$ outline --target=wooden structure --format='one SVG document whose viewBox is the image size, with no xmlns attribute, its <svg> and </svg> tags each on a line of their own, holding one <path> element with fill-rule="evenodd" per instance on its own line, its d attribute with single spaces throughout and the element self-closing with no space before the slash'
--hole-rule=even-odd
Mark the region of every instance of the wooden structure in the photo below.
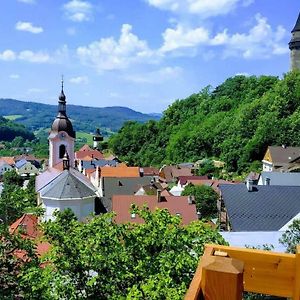
<svg viewBox="0 0 300 300">
<path fill-rule="evenodd" d="M 297 254 L 292 254 L 278 253 L 267 251 L 216 245 L 206 245 L 204 254 L 199 264 L 188 291 L 185 296 L 185 300 L 242 300 L 242 291 L 266 294 L 281 297 L 286 297 L 295 300 L 300 300 L 300 246 L 297 246 Z"/>
</svg>

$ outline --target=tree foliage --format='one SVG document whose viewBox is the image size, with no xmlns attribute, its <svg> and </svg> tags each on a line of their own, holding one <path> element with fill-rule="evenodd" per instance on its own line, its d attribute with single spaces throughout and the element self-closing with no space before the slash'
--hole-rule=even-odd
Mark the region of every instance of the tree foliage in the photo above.
<svg viewBox="0 0 300 300">
<path fill-rule="evenodd" d="M 296 246 L 300 244 L 300 221 L 299 219 L 295 219 L 292 223 L 288 228 L 288 229 L 282 236 L 280 240 L 280 241 L 286 248 L 288 253 L 296 253 Z"/>
<path fill-rule="evenodd" d="M 23 188 L 23 179 L 17 174 L 15 170 L 11 170 L 6 172 L 3 177 L 3 181 L 4 187 L 2 192 L 0 196 L 0 219 L 6 224 L 10 224 L 27 212 L 41 213 L 40 209 L 36 207 L 37 202 L 37 198 L 34 185 L 34 177 L 30 179 L 27 188 Z"/>
<path fill-rule="evenodd" d="M 299 131 L 300 127 L 300 72 L 292 72 L 286 74 L 282 80 L 271 76 L 250 77 L 238 76 L 228 79 L 213 90 L 209 87 L 185 99 L 175 101 L 164 113 L 160 121 L 142 124 L 134 123 L 128 123 L 123 126 L 119 133 L 112 137 L 109 144 L 115 154 L 135 165 L 160 165 L 164 163 L 177 163 L 185 161 L 196 161 L 204 158 L 215 157 L 225 161 L 228 171 L 243 171 L 255 161 L 261 161 L 268 146 L 285 144 L 289 146 L 300 145 Z"/>
<path fill-rule="evenodd" d="M 218 233 L 202 222 L 198 221 L 186 226 L 182 226 L 180 218 L 176 216 L 171 216 L 167 210 L 158 210 L 153 213 L 146 208 L 142 209 L 133 208 L 134 212 L 144 220 L 144 224 L 115 224 L 114 214 L 105 214 L 94 218 L 86 223 L 78 222 L 69 211 L 58 213 L 56 221 L 49 221 L 44 226 L 45 236 L 52 246 L 51 254 L 47 259 L 52 262 L 44 268 L 32 268 L 24 280 L 24 284 L 31 287 L 31 291 L 28 291 L 28 299 L 181 299 L 186 291 L 195 271 L 198 261 L 204 250 L 204 243 L 224 243 L 223 239 Z"/>
<path fill-rule="evenodd" d="M 23 239 L 17 234 L 10 234 L 6 225 L 0 223 L 0 287 L 1 299 L 6 300 L 20 299 L 24 299 L 25 291 L 25 286 L 22 286 L 22 279 L 26 274 L 28 270 L 34 267 L 38 267 L 36 254 L 35 253 L 35 249 L 32 242 L 27 239 Z"/>
<path fill-rule="evenodd" d="M 188 184 L 182 193 L 182 196 L 194 196 L 196 204 L 197 210 L 201 215 L 201 217 L 205 218 L 213 216 L 217 211 L 217 205 L 218 195 L 211 187 L 203 185 L 199 186 L 195 186 L 192 184 Z"/>
</svg>

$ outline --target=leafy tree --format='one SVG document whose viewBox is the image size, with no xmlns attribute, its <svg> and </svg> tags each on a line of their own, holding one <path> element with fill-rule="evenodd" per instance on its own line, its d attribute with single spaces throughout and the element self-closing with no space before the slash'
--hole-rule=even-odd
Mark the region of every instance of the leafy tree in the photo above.
<svg viewBox="0 0 300 300">
<path fill-rule="evenodd" d="M 300 221 L 299 219 L 295 219 L 292 223 L 288 228 L 288 229 L 282 236 L 280 240 L 280 244 L 281 243 L 287 248 L 287 252 L 291 253 L 295 253 L 296 251 L 296 246 L 300 244 Z"/>
<path fill-rule="evenodd" d="M 195 197 L 195 199 L 197 210 L 201 215 L 203 218 L 210 217 L 216 213 L 217 211 L 217 203 L 218 195 L 211 187 L 203 185 L 199 186 L 195 186 L 192 184 L 188 184 L 182 193 L 182 196 L 188 196 L 190 195 Z"/>
<path fill-rule="evenodd" d="M 35 254 L 35 250 L 33 245 L 31 241 L 27 239 L 23 239 L 17 234 L 9 234 L 8 227 L 3 224 L 0 224 L 0 287 L 1 299 L 6 300 L 20 299 L 24 299 L 24 296 L 26 287 L 21 285 L 22 277 L 26 275 L 27 270 L 34 267 L 38 267 L 37 262 L 37 258 Z"/>
<path fill-rule="evenodd" d="M 34 186 L 34 177 L 29 182 L 27 188 L 23 188 L 23 179 L 13 170 L 5 173 L 3 179 L 4 187 L 0 197 L 0 219 L 2 219 L 5 224 L 10 224 L 27 212 L 33 212 L 39 215 L 43 211 L 36 207 L 37 199 Z"/>
<path fill-rule="evenodd" d="M 45 236 L 52 246 L 51 254 L 47 259 L 52 262 L 44 268 L 32 268 L 24 278 L 23 284 L 32 288 L 27 294 L 28 299 L 182 299 L 188 287 L 198 263 L 199 258 L 203 252 L 205 243 L 224 243 L 223 238 L 207 225 L 198 221 L 182 227 L 180 217 L 170 215 L 167 210 L 157 210 L 152 213 L 147 208 L 141 209 L 133 206 L 132 211 L 144 220 L 144 224 L 119 224 L 115 223 L 113 214 L 106 214 L 95 217 L 87 223 L 78 222 L 70 212 L 58 213 L 56 220 L 45 223 L 44 228 Z"/>
</svg>

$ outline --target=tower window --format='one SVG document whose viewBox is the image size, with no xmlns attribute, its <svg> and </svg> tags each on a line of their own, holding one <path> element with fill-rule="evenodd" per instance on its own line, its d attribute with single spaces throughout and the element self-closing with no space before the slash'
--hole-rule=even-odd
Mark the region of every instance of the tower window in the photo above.
<svg viewBox="0 0 300 300">
<path fill-rule="evenodd" d="M 59 148 L 59 158 L 62 159 L 63 158 L 66 151 L 66 149 L 65 145 L 60 145 Z"/>
</svg>

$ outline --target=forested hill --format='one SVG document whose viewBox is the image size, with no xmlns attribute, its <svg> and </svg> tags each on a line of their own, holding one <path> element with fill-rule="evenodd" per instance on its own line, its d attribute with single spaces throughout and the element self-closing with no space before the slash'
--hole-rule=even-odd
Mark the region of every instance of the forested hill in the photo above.
<svg viewBox="0 0 300 300">
<path fill-rule="evenodd" d="M 138 112 L 135 111 L 126 107 L 107 107 L 101 108 L 73 105 L 67 104 L 67 113 L 71 120 L 76 131 L 93 132 L 96 127 L 100 127 L 104 133 L 116 132 L 122 126 L 125 121 L 132 120 L 140 122 L 144 122 L 152 119 L 159 120 L 158 116 L 149 115 Z M 10 99 L 0 99 L 0 115 L 14 117 L 15 122 L 23 124 L 33 131 L 43 128 L 49 128 L 53 121 L 57 113 L 57 105 L 52 105 L 30 102 L 26 102 Z"/>
<path fill-rule="evenodd" d="M 246 170 L 251 163 L 262 159 L 268 145 L 278 145 L 285 144 L 291 146 L 300 146 L 300 73 L 288 73 L 281 80 L 276 77 L 267 76 L 255 77 L 237 76 L 229 79 L 214 89 L 207 87 L 200 92 L 182 100 L 178 100 L 169 107 L 158 122 L 150 121 L 144 124 L 130 122 L 124 125 L 118 133 L 110 139 L 110 146 L 117 155 L 133 164 L 148 165 L 160 165 L 164 163 L 172 163 L 194 161 L 208 157 L 215 157 L 225 161 L 228 170 L 241 172 Z"/>
<path fill-rule="evenodd" d="M 17 124 L 4 118 L 0 116 L 0 141 L 12 141 L 16 136 L 20 136 L 24 138 L 24 140 L 30 140 L 34 139 L 34 134 L 29 131 L 22 125 L 21 124 Z"/>
</svg>

